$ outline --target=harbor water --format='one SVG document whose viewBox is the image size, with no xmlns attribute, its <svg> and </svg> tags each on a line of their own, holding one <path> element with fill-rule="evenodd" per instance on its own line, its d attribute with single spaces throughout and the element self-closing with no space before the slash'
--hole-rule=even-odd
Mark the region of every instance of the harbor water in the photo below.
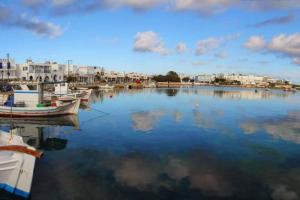
<svg viewBox="0 0 300 200">
<path fill-rule="evenodd" d="M 77 200 L 81 199 L 98 200 L 177 200 L 223 199 L 264 200 L 296 200 L 300 198 L 300 94 L 276 90 L 212 87 L 191 87 L 189 88 L 173 88 L 107 91 L 94 91 L 89 102 L 81 106 L 78 116 L 71 116 L 45 119 L 13 120 L 13 133 L 21 135 L 27 143 L 44 151 L 44 156 L 36 162 L 31 194 L 31 200 Z M 11 126 L 10 120 L 4 118 L 0 120 L 1 129 L 7 131 Z M 0 199 L 16 199 L 18 198 L 1 192 Z"/>
</svg>

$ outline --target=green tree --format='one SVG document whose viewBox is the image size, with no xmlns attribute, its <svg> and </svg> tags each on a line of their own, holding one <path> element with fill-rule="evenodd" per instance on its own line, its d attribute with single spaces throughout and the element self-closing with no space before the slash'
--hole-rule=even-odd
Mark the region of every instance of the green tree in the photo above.
<svg viewBox="0 0 300 200">
<path fill-rule="evenodd" d="M 185 77 L 181 80 L 184 82 L 189 82 L 190 80 L 190 78 L 189 77 Z"/>
</svg>

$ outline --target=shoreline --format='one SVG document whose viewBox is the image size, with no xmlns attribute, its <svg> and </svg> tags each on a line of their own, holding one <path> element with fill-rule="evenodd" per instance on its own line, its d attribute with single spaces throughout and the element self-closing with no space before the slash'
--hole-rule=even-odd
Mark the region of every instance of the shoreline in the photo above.
<svg viewBox="0 0 300 200">
<path fill-rule="evenodd" d="M 237 88 L 241 88 L 258 89 L 268 89 L 283 90 L 292 91 L 293 87 L 292 85 L 281 85 L 277 87 L 264 86 L 248 85 L 231 85 L 213 84 L 201 84 L 183 83 L 179 83 L 169 82 L 171 83 L 163 82 L 158 82 L 157 84 L 157 88 L 161 88 L 178 87 L 186 86 L 199 87 L 203 86 L 220 87 Z M 300 88 L 296 88 L 294 89 L 299 90 Z"/>
</svg>

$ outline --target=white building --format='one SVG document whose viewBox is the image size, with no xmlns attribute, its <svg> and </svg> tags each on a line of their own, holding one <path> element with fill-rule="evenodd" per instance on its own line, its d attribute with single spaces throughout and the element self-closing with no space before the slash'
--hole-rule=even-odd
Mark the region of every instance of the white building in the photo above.
<svg viewBox="0 0 300 200">
<path fill-rule="evenodd" d="M 21 80 L 45 82 L 51 81 L 63 81 L 64 79 L 64 71 L 65 66 L 54 62 L 54 63 L 49 62 L 41 63 L 35 63 L 31 60 L 27 60 L 26 63 L 22 64 L 19 65 L 19 77 Z"/>
<path fill-rule="evenodd" d="M 18 75 L 17 66 L 14 60 L 12 59 L 0 59 L 0 76 L 1 80 L 16 79 L 18 78 Z"/>
<path fill-rule="evenodd" d="M 226 80 L 233 81 L 237 81 L 241 83 L 243 85 L 256 85 L 261 84 L 266 80 L 265 77 L 261 76 L 251 75 L 235 74 L 227 74 L 229 75 L 224 75 L 224 77 Z"/>
<path fill-rule="evenodd" d="M 214 74 L 211 75 L 207 74 L 201 74 L 194 77 L 194 79 L 195 83 L 210 83 L 214 81 L 216 77 L 216 75 Z"/>
<path fill-rule="evenodd" d="M 75 74 L 76 76 L 77 82 L 88 83 L 94 83 L 95 79 L 95 69 L 97 68 L 93 67 L 90 67 L 87 66 L 83 67 L 78 67 Z"/>
</svg>

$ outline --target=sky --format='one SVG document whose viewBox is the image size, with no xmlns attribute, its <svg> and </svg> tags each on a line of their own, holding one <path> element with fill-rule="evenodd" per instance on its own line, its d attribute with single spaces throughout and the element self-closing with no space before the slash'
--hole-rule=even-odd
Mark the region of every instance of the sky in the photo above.
<svg viewBox="0 0 300 200">
<path fill-rule="evenodd" d="M 272 76 L 291 80 L 300 83 L 300 0 L 84 0 L 0 0 L 0 57 L 5 57 L 7 53 L 19 63 L 23 63 L 28 57 L 39 63 L 48 60 L 64 63 L 71 59 L 74 64 L 100 66 L 110 70 L 143 72 L 151 74 L 165 73 L 171 70 L 181 73 L 191 74 L 234 73 L 247 73 Z"/>
</svg>

